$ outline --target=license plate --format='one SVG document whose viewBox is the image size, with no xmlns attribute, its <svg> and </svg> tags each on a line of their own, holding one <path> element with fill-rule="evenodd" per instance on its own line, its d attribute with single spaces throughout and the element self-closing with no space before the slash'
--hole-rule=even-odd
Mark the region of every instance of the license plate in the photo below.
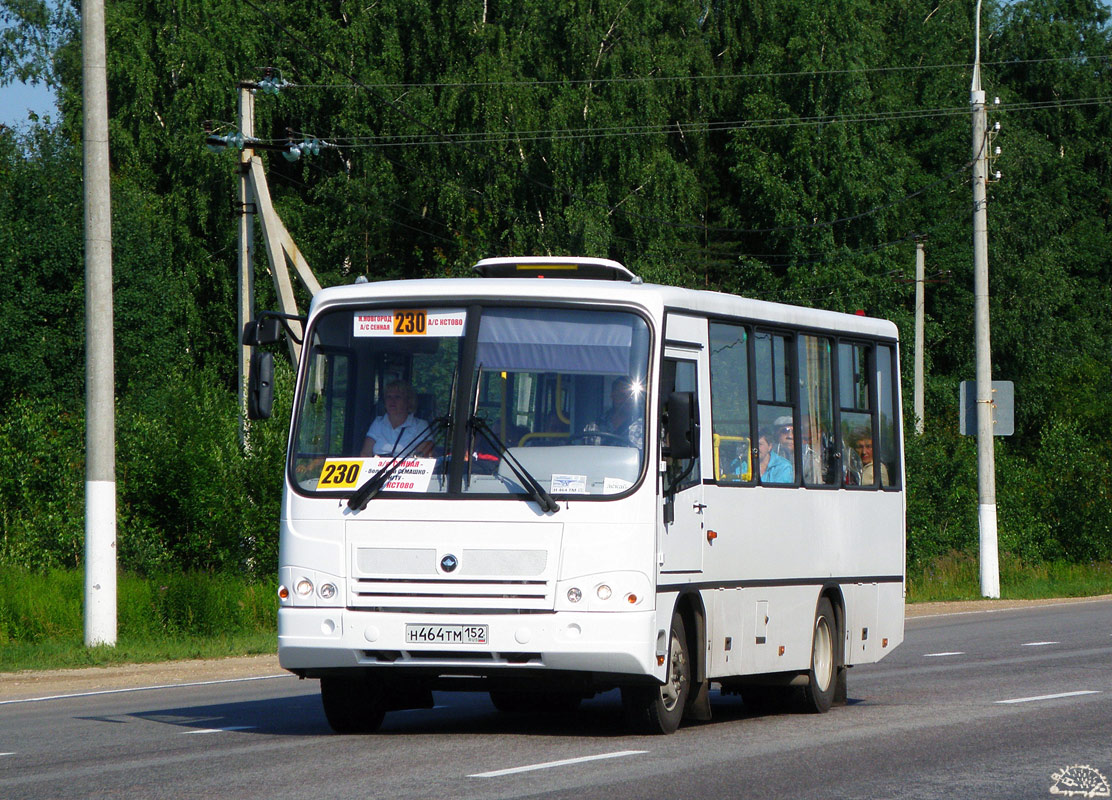
<svg viewBox="0 0 1112 800">
<path fill-rule="evenodd" d="M 446 644 L 488 644 L 488 625 L 484 624 L 468 625 L 464 624 L 438 625 L 406 624 L 406 643 Z"/>
</svg>

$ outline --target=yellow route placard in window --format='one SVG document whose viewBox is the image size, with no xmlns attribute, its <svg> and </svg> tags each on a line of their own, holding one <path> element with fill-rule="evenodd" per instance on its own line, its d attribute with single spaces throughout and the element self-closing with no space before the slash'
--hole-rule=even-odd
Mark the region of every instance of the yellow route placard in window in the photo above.
<svg viewBox="0 0 1112 800">
<path fill-rule="evenodd" d="M 326 459 L 317 486 L 318 490 L 337 489 L 355 489 L 358 485 L 358 481 L 363 465 L 363 460 L 350 460 Z"/>
</svg>

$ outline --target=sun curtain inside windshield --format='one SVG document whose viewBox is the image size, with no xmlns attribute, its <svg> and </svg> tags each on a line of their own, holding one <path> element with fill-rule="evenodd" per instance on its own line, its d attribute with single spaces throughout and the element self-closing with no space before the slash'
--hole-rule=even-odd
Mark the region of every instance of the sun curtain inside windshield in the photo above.
<svg viewBox="0 0 1112 800">
<path fill-rule="evenodd" d="M 632 312 L 561 308 L 451 307 L 401 307 L 333 310 L 320 315 L 310 333 L 307 368 L 299 396 L 290 466 L 293 482 L 301 493 L 349 493 L 401 458 L 382 491 L 397 496 L 439 494 L 530 495 L 513 461 L 551 495 L 612 495 L 626 491 L 639 479 L 644 461 L 646 395 L 649 334 L 645 320 Z"/>
</svg>

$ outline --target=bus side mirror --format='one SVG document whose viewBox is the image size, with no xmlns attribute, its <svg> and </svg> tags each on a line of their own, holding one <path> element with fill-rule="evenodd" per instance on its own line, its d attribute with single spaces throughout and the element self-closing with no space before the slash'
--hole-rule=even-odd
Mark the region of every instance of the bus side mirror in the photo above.
<svg viewBox="0 0 1112 800">
<path fill-rule="evenodd" d="M 699 454 L 699 429 L 696 413 L 694 392 L 674 392 L 669 395 L 667 403 L 667 426 L 668 444 L 666 455 L 677 460 L 697 458 Z"/>
<path fill-rule="evenodd" d="M 266 316 L 250 321 L 245 325 L 242 344 L 249 346 L 272 344 L 279 341 L 281 330 L 281 322 L 277 317 Z"/>
<path fill-rule="evenodd" d="M 247 402 L 248 406 L 247 411 L 248 418 L 252 420 L 265 419 L 271 417 L 273 402 L 273 381 L 274 371 L 273 354 L 255 349 L 252 353 L 250 361 Z"/>
</svg>

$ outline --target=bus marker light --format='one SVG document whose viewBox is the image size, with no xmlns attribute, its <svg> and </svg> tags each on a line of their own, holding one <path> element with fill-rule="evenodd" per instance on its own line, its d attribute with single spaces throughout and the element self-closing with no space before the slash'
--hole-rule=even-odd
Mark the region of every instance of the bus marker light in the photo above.
<svg viewBox="0 0 1112 800">
<path fill-rule="evenodd" d="M 283 585 L 278 586 L 278 595 L 281 600 L 288 600 L 290 595 L 289 589 Z"/>
<path fill-rule="evenodd" d="M 778 655 L 782 657 L 785 653 L 785 646 L 781 645 L 778 649 Z"/>
<path fill-rule="evenodd" d="M 663 666 L 665 662 L 666 656 L 665 654 L 658 653 L 656 659 L 657 657 L 657 666 Z"/>
<path fill-rule="evenodd" d="M 887 648 L 889 640 L 886 636 L 885 638 L 882 639 L 882 648 Z"/>
<path fill-rule="evenodd" d="M 718 536 L 717 532 L 713 530 L 707 530 L 707 538 L 708 542 L 713 542 Z"/>
<path fill-rule="evenodd" d="M 599 599 L 605 601 L 609 599 L 612 595 L 612 590 L 608 585 L 602 584 L 597 587 L 596 593 Z"/>
<path fill-rule="evenodd" d="M 626 595 L 626 600 L 629 604 L 634 605 L 639 602 L 639 597 L 634 593 L 630 593 Z"/>
</svg>

